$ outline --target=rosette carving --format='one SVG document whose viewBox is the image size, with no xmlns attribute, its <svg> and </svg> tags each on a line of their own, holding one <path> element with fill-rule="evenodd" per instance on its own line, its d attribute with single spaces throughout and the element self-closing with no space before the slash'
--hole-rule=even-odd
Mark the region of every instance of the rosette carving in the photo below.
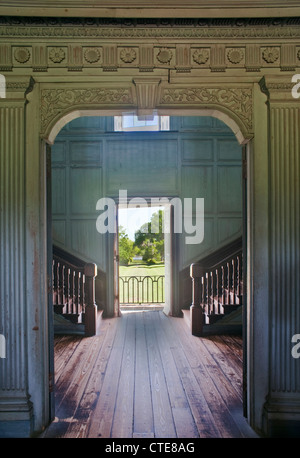
<svg viewBox="0 0 300 458">
<path fill-rule="evenodd" d="M 55 47 L 50 50 L 49 55 L 50 60 L 54 63 L 60 63 L 65 59 L 66 55 L 64 49 L 60 47 Z"/>
<path fill-rule="evenodd" d="M 29 49 L 24 47 L 20 47 L 15 50 L 14 55 L 16 61 L 23 64 L 27 62 L 30 58 L 30 53 Z"/>
<path fill-rule="evenodd" d="M 263 50 L 262 55 L 263 59 L 268 63 L 274 63 L 278 60 L 279 56 L 279 51 L 277 48 L 273 47 L 268 47 Z"/>
<path fill-rule="evenodd" d="M 84 57 L 86 61 L 87 62 L 92 64 L 97 62 L 100 60 L 101 54 L 99 49 L 97 48 L 87 48 L 84 53 Z"/>
<path fill-rule="evenodd" d="M 161 49 L 160 49 L 157 55 L 157 59 L 160 63 L 165 64 L 169 64 L 172 58 L 173 54 L 171 50 L 167 48 L 163 48 Z"/>
<path fill-rule="evenodd" d="M 237 48 L 235 49 L 230 49 L 227 54 L 228 60 L 233 64 L 238 64 L 242 61 L 244 57 L 244 53 L 243 50 Z"/>
<path fill-rule="evenodd" d="M 137 56 L 136 51 L 132 48 L 125 48 L 121 50 L 120 55 L 120 59 L 125 63 L 131 63 L 135 61 Z"/>
<path fill-rule="evenodd" d="M 208 61 L 209 57 L 209 52 L 207 49 L 203 48 L 199 49 L 196 49 L 194 52 L 192 56 L 195 63 L 200 64 L 198 65 L 204 64 Z"/>
</svg>

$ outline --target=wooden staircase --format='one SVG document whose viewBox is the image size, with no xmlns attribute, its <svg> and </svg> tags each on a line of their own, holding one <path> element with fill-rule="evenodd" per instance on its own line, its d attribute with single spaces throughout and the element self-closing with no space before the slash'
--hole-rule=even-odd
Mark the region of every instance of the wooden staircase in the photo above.
<svg viewBox="0 0 300 458">
<path fill-rule="evenodd" d="M 231 331 L 240 333 L 242 329 L 243 282 L 243 266 L 242 239 L 241 237 L 234 242 L 212 254 L 200 262 L 190 265 L 190 275 L 192 282 L 192 304 L 190 309 L 184 308 L 182 312 L 194 335 L 202 335 L 207 333 Z"/>
</svg>

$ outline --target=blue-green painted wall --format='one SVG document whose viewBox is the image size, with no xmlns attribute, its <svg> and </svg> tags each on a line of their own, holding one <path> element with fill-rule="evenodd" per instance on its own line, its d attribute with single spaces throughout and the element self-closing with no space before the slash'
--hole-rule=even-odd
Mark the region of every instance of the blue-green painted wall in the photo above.
<svg viewBox="0 0 300 458">
<path fill-rule="evenodd" d="M 107 238 L 96 231 L 96 220 L 100 213 L 96 208 L 97 201 L 102 197 L 117 197 L 120 189 L 127 189 L 129 197 L 190 197 L 194 199 L 203 196 L 205 207 L 205 224 L 204 241 L 198 245 L 185 245 L 185 234 L 177 238 L 178 271 L 242 234 L 242 150 L 231 130 L 223 122 L 211 117 L 172 117 L 170 121 L 170 132 L 113 132 L 113 117 L 83 117 L 70 122 L 59 134 L 52 149 L 52 184 L 53 236 L 54 242 L 70 251 L 98 264 L 101 269 L 107 271 Z"/>
</svg>

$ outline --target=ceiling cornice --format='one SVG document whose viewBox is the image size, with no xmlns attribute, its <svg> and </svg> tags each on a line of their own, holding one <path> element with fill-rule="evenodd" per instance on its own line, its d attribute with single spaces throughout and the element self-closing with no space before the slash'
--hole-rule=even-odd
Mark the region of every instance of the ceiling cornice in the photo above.
<svg viewBox="0 0 300 458">
<path fill-rule="evenodd" d="M 150 2 L 147 0 L 113 0 L 109 1 L 105 0 L 69 0 L 65 1 L 55 0 L 45 1 L 33 0 L 29 1 L 19 0 L 12 0 L 10 1 L 0 0 L 0 15 L 39 17 L 101 17 L 106 18 L 110 17 L 121 18 L 187 18 L 191 17 L 196 18 L 226 18 L 259 17 L 263 18 L 272 17 L 282 17 L 287 16 L 291 17 L 300 16 L 300 0 L 288 0 L 284 2 L 278 0 L 186 0 L 182 6 L 182 1 L 172 0 L 163 0 L 165 1 L 153 0 Z"/>
</svg>

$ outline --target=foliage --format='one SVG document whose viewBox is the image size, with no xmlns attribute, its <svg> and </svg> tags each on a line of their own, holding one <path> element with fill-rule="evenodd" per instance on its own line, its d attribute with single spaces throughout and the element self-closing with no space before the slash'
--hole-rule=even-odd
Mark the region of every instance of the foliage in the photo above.
<svg viewBox="0 0 300 458">
<path fill-rule="evenodd" d="M 131 262 L 136 252 L 135 246 L 133 241 L 129 239 L 128 234 L 127 236 L 126 231 L 123 227 L 119 227 L 119 258 L 120 264 L 127 265 Z"/>
<path fill-rule="evenodd" d="M 161 210 L 153 214 L 150 222 L 144 223 L 135 234 L 135 242 L 131 241 L 126 233 L 126 230 L 122 227 L 119 228 L 119 254 L 120 264 L 127 265 L 132 262 L 133 257 L 136 255 L 141 255 L 143 259 L 148 265 L 158 263 L 164 260 L 164 244 L 163 221 L 163 211 Z"/>
<path fill-rule="evenodd" d="M 150 222 L 143 224 L 139 230 L 135 234 L 135 246 L 139 249 L 144 261 L 145 261 L 149 264 L 153 264 L 164 260 L 164 244 L 163 221 L 163 212 L 164 211 L 160 210 L 153 214 Z"/>
</svg>

